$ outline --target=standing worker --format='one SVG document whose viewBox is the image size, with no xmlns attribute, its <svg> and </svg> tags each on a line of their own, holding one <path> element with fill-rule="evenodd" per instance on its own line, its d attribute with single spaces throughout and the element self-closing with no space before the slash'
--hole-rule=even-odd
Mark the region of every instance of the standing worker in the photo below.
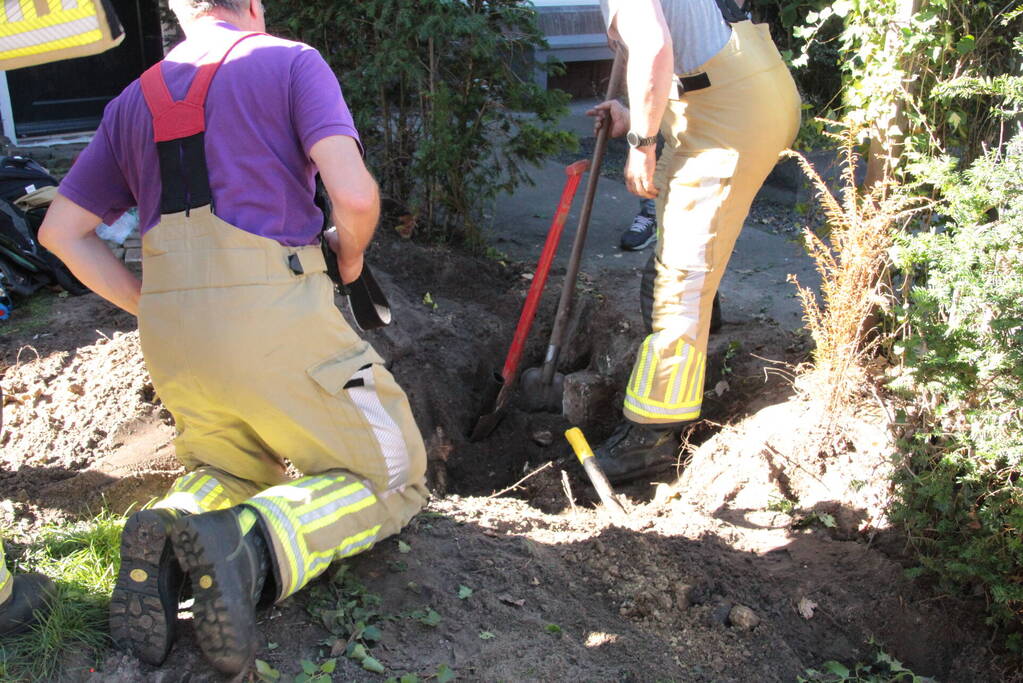
<svg viewBox="0 0 1023 683">
<path fill-rule="evenodd" d="M 124 32 L 108 0 L 98 0 L 83 7 L 70 7 L 66 4 L 6 2 L 0 13 L 0 25 L 5 39 L 0 46 L 0 72 L 36 66 L 62 60 L 98 54 L 120 45 L 124 38 Z M 3 545 L 0 541 L 0 638 L 22 632 L 40 623 L 51 610 L 51 601 L 56 598 L 57 588 L 44 574 L 35 573 L 13 576 L 6 567 Z M 2 426 L 3 393 L 0 389 L 0 430 Z"/>
<path fill-rule="evenodd" d="M 175 453 L 188 470 L 157 508 L 131 516 L 122 535 L 121 567 L 111 601 L 110 624 L 113 641 L 150 664 L 162 663 L 174 640 L 182 576 L 191 580 L 196 638 L 212 665 L 228 674 L 244 672 L 253 661 L 257 648 L 256 604 L 288 598 L 338 559 L 359 553 L 400 530 L 425 503 L 425 449 L 406 397 L 368 343 L 361 340 L 338 313 L 319 242 L 323 216 L 314 204 L 314 176 L 318 170 L 332 202 L 338 269 L 346 284 L 357 279 L 379 216 L 379 190 L 364 164 L 358 135 L 334 74 L 316 49 L 266 35 L 262 0 L 170 0 L 187 38 L 108 106 L 100 128 L 63 183 L 40 231 L 40 242 L 63 259 L 84 284 L 138 317 L 143 353 L 157 393 L 176 421 Z M 102 244 L 94 229 L 137 204 L 143 233 L 142 283 Z M 305 476 L 292 480 L 285 474 L 288 461 Z"/>
<path fill-rule="evenodd" d="M 49 613 L 51 609 L 50 602 L 56 597 L 56 587 L 48 577 L 39 573 L 31 573 L 14 576 L 8 570 L 5 563 L 3 546 L 0 542 L 0 638 L 26 631 L 42 621 Z"/>
<path fill-rule="evenodd" d="M 35 573 L 13 576 L 7 569 L 2 541 L 0 541 L 0 638 L 23 632 L 43 620 L 49 613 L 51 608 L 50 603 L 56 595 L 56 587 L 48 577 L 39 573 Z M 2 416 L 3 394 L 0 389 L 0 433 L 2 433 L 3 420 Z"/>
<path fill-rule="evenodd" d="M 590 111 L 599 127 L 608 116 L 613 138 L 627 134 L 630 150 L 625 169 L 627 189 L 642 198 L 656 198 L 658 233 L 651 333 L 641 345 L 625 392 L 624 421 L 595 453 L 608 477 L 619 482 L 646 474 L 677 458 L 681 425 L 700 417 L 712 302 L 753 199 L 780 155 L 794 139 L 799 125 L 800 101 L 797 89 L 765 25 L 754 25 L 734 0 L 600 0 L 610 38 L 627 48 L 629 109 L 617 101 L 606 101 Z M 656 136 L 659 129 L 667 141 L 659 162 L 656 158 Z"/>
</svg>

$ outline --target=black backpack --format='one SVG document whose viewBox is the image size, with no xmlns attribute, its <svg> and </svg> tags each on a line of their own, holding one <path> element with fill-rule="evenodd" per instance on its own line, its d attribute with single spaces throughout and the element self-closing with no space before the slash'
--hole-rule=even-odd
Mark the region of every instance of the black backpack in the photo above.
<svg viewBox="0 0 1023 683">
<path fill-rule="evenodd" d="M 46 211 L 45 207 L 35 208 L 26 213 L 16 206 L 13 201 L 37 189 L 57 185 L 57 181 L 32 159 L 16 157 L 0 157 L 0 297 L 6 298 L 12 295 L 27 296 L 46 285 L 55 283 L 74 295 L 85 294 L 88 290 L 70 272 L 59 259 L 38 244 L 37 235 Z"/>
<path fill-rule="evenodd" d="M 30 158 L 19 156 L 0 157 L 0 198 L 8 202 L 13 202 L 23 196 L 43 187 L 57 186 L 58 182 L 40 165 Z"/>
</svg>

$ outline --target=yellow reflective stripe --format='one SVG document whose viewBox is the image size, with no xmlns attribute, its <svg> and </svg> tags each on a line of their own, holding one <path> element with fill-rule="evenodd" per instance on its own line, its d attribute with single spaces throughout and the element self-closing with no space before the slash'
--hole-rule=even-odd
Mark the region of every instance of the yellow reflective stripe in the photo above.
<svg viewBox="0 0 1023 683">
<path fill-rule="evenodd" d="M 681 363 L 676 363 L 669 378 L 665 394 L 666 400 L 676 400 L 678 392 L 675 390 L 678 373 L 681 367 Z M 683 339 L 680 339 L 677 344 L 674 356 L 677 358 L 681 356 L 685 343 Z M 687 360 L 687 367 L 693 355 L 693 350 L 690 350 Z"/>
<path fill-rule="evenodd" d="M 19 21 L 0 22 L 0 37 L 5 37 L 20 34 L 24 32 L 41 28 L 58 27 L 63 24 L 83 19 L 94 18 L 98 19 L 98 13 L 92 0 L 85 0 L 79 8 L 75 9 L 65 10 L 59 7 L 59 2 L 55 3 L 51 2 L 51 12 L 43 17 L 35 16 L 34 8 L 29 12 L 25 12 L 24 18 Z M 21 5 L 23 12 L 32 5 L 28 3 Z"/>
<path fill-rule="evenodd" d="M 339 509 L 331 514 L 300 527 L 304 533 L 312 533 L 335 522 L 342 517 L 357 512 L 377 503 L 377 497 L 371 494 L 367 497 L 348 506 Z"/>
<path fill-rule="evenodd" d="M 21 47 L 4 50 L 6 41 L 0 37 L 0 58 L 13 58 L 58 51 L 58 50 L 89 45 L 101 41 L 104 37 L 100 30 L 96 29 L 87 32 L 61 38 L 57 40 Z"/>
<path fill-rule="evenodd" d="M 638 407 L 631 405 L 627 405 L 624 410 L 640 416 L 646 417 L 663 421 L 672 421 L 692 420 L 697 418 L 701 415 L 699 408 L 691 412 L 675 414 L 669 414 L 657 413 L 646 411 Z"/>
<path fill-rule="evenodd" d="M 633 371 L 633 378 L 631 390 L 637 392 L 641 391 L 642 386 L 641 383 L 642 378 L 645 374 L 646 368 L 646 363 L 648 359 L 648 351 L 651 337 L 649 335 L 644 341 L 641 347 L 639 355 L 639 360 Z"/>
<path fill-rule="evenodd" d="M 647 376 L 644 380 L 642 392 L 645 396 L 649 397 L 652 392 L 654 385 L 654 379 L 659 363 L 659 354 L 652 342 L 655 335 L 651 335 L 649 339 L 651 340 L 650 346 L 648 364 Z"/>
<path fill-rule="evenodd" d="M 179 491 L 171 493 L 153 507 L 160 509 L 169 508 L 182 510 L 193 514 L 197 514 L 207 511 L 202 509 L 199 503 L 193 495 L 188 493 Z"/>
<path fill-rule="evenodd" d="M 640 403 L 648 406 L 665 408 L 670 409 L 699 407 L 702 403 L 702 398 L 678 403 L 673 403 L 651 399 L 636 395 L 633 391 L 627 391 L 628 396 Z"/>
<path fill-rule="evenodd" d="M 688 354 L 686 364 L 682 376 L 682 381 L 685 382 L 685 379 L 688 378 L 697 359 L 703 356 L 697 349 L 691 347 Z M 676 393 L 674 390 L 675 384 L 674 385 L 675 377 L 669 385 L 670 395 L 667 391 L 664 397 L 675 396 L 676 400 L 681 396 L 685 396 L 687 392 L 684 389 Z M 681 339 L 680 344 L 685 343 Z"/>
<path fill-rule="evenodd" d="M 0 579 L 0 605 L 6 602 L 10 597 L 13 592 L 13 580 L 9 572 L 5 568 L 1 571 L 3 575 Z"/>
<path fill-rule="evenodd" d="M 317 491 L 322 490 L 330 486 L 347 481 L 347 478 L 339 474 L 337 477 L 314 476 L 296 481 L 292 485 L 311 491 Z"/>
<path fill-rule="evenodd" d="M 189 482 L 188 487 L 183 491 L 194 495 L 198 493 L 202 488 L 211 478 L 207 475 L 201 475 L 196 478 L 195 482 Z"/>
<path fill-rule="evenodd" d="M 12 578 L 6 566 L 3 548 L 0 544 L 0 605 L 9 598 L 12 591 Z"/>
<path fill-rule="evenodd" d="M 300 518 L 308 513 L 325 506 L 332 502 L 357 492 L 366 488 L 361 482 L 356 482 L 316 499 L 309 503 L 294 509 L 292 512 L 295 518 Z"/>
<path fill-rule="evenodd" d="M 704 383 L 705 379 L 706 363 L 705 358 L 701 355 L 701 362 L 695 375 L 695 381 L 693 382 L 689 396 L 692 401 L 702 400 Z"/>
<path fill-rule="evenodd" d="M 331 561 L 352 556 L 367 549 L 363 542 L 375 538 L 379 531 L 382 525 L 376 525 L 376 526 L 344 539 L 337 547 L 333 549 L 310 554 L 308 566 L 311 567 L 316 563 L 325 560 Z"/>
<path fill-rule="evenodd" d="M 299 546 L 301 539 L 294 529 L 286 529 L 285 525 L 293 525 L 286 511 L 272 501 L 257 499 L 250 499 L 247 504 L 258 511 L 279 543 L 274 545 L 274 549 L 281 548 L 284 552 L 284 560 L 290 570 L 290 580 L 287 586 L 281 587 L 281 597 L 293 594 L 303 582 L 305 574 L 304 565 L 299 563 L 299 559 L 307 554 L 304 548 Z M 277 557 L 278 561 L 283 558 Z"/>
<path fill-rule="evenodd" d="M 201 500 L 200 504 L 204 509 L 212 511 L 225 509 L 231 507 L 231 503 L 227 496 L 223 486 L 218 483 L 208 495 Z"/>
</svg>

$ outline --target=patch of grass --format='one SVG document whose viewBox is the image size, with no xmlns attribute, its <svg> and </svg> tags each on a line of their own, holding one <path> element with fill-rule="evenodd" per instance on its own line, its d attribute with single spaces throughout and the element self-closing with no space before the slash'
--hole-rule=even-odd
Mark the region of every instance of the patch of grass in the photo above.
<svg viewBox="0 0 1023 683">
<path fill-rule="evenodd" d="M 46 327 L 50 324 L 50 313 L 53 306 L 61 295 L 66 293 L 60 293 L 43 288 L 26 299 L 18 298 L 14 303 L 9 322 L 0 324 L 0 332 L 6 335 L 14 335 L 31 333 Z"/>
<path fill-rule="evenodd" d="M 119 567 L 119 543 L 125 518 L 105 512 L 92 520 L 70 524 L 56 525 L 42 529 L 30 545 L 19 548 L 13 546 L 8 548 L 14 561 L 13 571 L 17 573 L 37 571 L 49 576 L 57 584 L 57 593 L 50 615 L 33 630 L 20 636 L 5 639 L 0 645 L 0 680 L 50 680 L 57 677 L 65 663 L 64 655 L 69 652 L 85 652 L 96 660 L 108 647 L 107 614 L 109 599 Z"/>
</svg>

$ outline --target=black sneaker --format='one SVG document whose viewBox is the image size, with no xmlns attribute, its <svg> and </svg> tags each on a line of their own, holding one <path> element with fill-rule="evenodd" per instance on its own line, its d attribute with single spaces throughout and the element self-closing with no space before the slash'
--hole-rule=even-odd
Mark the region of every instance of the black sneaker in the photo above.
<svg viewBox="0 0 1023 683">
<path fill-rule="evenodd" d="M 0 608 L 0 638 L 26 631 L 44 619 L 50 612 L 50 604 L 56 594 L 56 585 L 45 575 L 35 573 L 14 576 L 12 580 L 12 593 L 8 599 Z"/>
<path fill-rule="evenodd" d="M 677 463 L 680 447 L 680 441 L 677 427 L 655 428 L 626 420 L 618 425 L 610 437 L 595 450 L 595 456 L 608 479 L 613 483 L 624 482 L 661 471 Z"/>
<path fill-rule="evenodd" d="M 235 508 L 184 517 L 175 524 L 173 535 L 174 550 L 183 569 L 189 574 L 194 598 L 193 612 L 196 638 L 210 663 L 222 673 L 240 674 L 250 666 L 258 649 L 255 610 L 260 599 L 269 569 L 269 551 L 258 522 L 243 535 L 239 516 L 242 508 Z"/>
<path fill-rule="evenodd" d="M 167 509 L 151 509 L 137 512 L 126 522 L 121 539 L 121 566 L 110 601 L 109 620 L 111 637 L 117 647 L 131 653 L 148 664 L 159 666 L 166 658 L 177 636 L 177 615 L 184 576 L 174 553 L 170 540 L 173 523 L 184 513 Z"/>
<path fill-rule="evenodd" d="M 639 251 L 644 249 L 651 245 L 656 239 L 656 219 L 641 213 L 636 215 L 631 226 L 622 235 L 620 241 L 621 249 L 631 251 Z"/>
</svg>

